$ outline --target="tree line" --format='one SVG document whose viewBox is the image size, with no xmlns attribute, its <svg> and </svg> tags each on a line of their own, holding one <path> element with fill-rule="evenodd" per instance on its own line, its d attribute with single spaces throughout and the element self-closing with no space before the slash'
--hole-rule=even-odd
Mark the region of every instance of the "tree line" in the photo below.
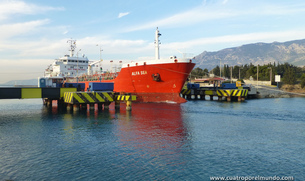
<svg viewBox="0 0 305 181">
<path fill-rule="evenodd" d="M 251 62 L 249 66 L 248 64 L 242 65 L 237 65 L 233 66 L 225 65 L 220 68 L 218 65 L 210 71 L 207 69 L 202 69 L 198 67 L 194 69 L 191 73 L 192 78 L 199 78 L 208 77 L 209 74 L 214 74 L 215 76 L 219 76 L 229 78 L 231 77 L 231 71 L 232 73 L 232 78 L 237 79 L 248 79 L 252 76 L 255 81 L 257 78 L 257 71 L 258 73 L 258 81 L 270 81 L 270 75 L 273 83 L 275 83 L 275 75 L 281 75 L 281 81 L 285 84 L 293 85 L 299 83 L 303 89 L 305 86 L 305 67 L 298 67 L 288 63 L 282 63 L 284 64 L 278 63 L 272 63 L 261 65 L 253 65 Z"/>
</svg>

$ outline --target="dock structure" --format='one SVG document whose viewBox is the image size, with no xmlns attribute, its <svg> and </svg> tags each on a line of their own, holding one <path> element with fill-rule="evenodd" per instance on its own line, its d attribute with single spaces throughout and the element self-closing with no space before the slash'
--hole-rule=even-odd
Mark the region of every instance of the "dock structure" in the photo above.
<svg viewBox="0 0 305 181">
<path fill-rule="evenodd" d="M 32 87 L 1 87 L 0 90 L 0 99 L 31 99 L 35 98 L 52 99 L 62 99 L 64 95 L 65 92 L 72 92 L 77 90 L 77 89 L 72 87 L 70 88 L 55 88 L 51 87 L 46 88 Z"/>
<path fill-rule="evenodd" d="M 72 87 L 66 88 L 60 88 L 46 87 L 42 88 L 38 87 L 29 87 L 31 88 L 23 87 L 2 87 L 0 90 L 0 99 L 27 99 L 42 98 L 45 106 L 52 107 L 53 103 L 57 103 L 57 106 L 66 107 L 69 111 L 73 106 L 73 110 L 76 111 L 80 110 L 80 108 L 84 109 L 89 107 L 89 109 L 94 109 L 96 104 L 99 109 L 108 109 L 110 104 L 115 101 L 115 107 L 120 109 L 120 103 L 125 101 L 126 105 L 126 110 L 129 111 L 131 110 L 131 102 L 136 100 L 136 96 L 129 94 L 123 94 L 117 93 L 110 91 L 93 91 L 91 92 L 77 91 L 77 88 Z"/>
<path fill-rule="evenodd" d="M 211 87 L 213 88 L 186 88 L 182 89 L 181 94 L 182 97 L 188 100 L 193 100 L 191 99 L 198 100 L 206 100 L 206 96 L 210 96 L 210 100 L 214 100 L 214 97 L 218 97 L 218 101 L 225 100 L 229 102 L 233 100 L 236 100 L 240 102 L 243 101 L 245 101 L 246 98 L 248 93 L 248 89 L 240 89 L 242 88 L 234 89 L 222 89 Z"/>
<path fill-rule="evenodd" d="M 120 108 L 120 103 L 125 101 L 126 105 L 126 110 L 131 110 L 131 102 L 136 100 L 136 96 L 135 95 L 127 94 L 122 95 L 117 93 L 112 92 L 100 91 L 94 91 L 92 92 L 66 92 L 64 95 L 64 101 L 67 105 L 67 109 L 71 109 L 72 105 L 74 111 L 78 111 L 80 107 L 81 108 L 84 108 L 89 105 L 90 109 L 93 109 L 95 105 L 97 105 L 99 109 L 100 108 L 104 107 L 104 109 L 108 109 L 110 104 L 115 101 L 115 106 L 116 108 Z"/>
</svg>

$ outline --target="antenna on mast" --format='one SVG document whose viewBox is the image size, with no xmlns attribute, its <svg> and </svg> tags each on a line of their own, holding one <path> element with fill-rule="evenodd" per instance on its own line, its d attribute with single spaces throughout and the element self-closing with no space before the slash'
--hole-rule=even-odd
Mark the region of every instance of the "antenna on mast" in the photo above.
<svg viewBox="0 0 305 181">
<path fill-rule="evenodd" d="M 160 59 L 159 44 L 161 44 L 161 41 L 160 43 L 159 38 L 161 35 L 159 32 L 158 27 L 156 28 L 155 37 L 155 56 L 156 60 L 159 60 Z"/>
<path fill-rule="evenodd" d="M 70 53 L 70 57 L 73 57 L 76 46 L 76 40 L 73 40 L 72 38 L 66 42 L 69 43 L 70 43 L 70 51 L 69 49 Z"/>
<path fill-rule="evenodd" d="M 181 52 L 180 50 L 176 49 L 178 52 L 182 54 L 183 58 L 185 58 L 185 53 Z"/>
</svg>

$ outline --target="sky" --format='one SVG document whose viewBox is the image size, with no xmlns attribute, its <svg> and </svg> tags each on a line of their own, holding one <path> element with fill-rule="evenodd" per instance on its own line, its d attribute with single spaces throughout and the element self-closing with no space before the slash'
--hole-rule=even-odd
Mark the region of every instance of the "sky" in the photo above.
<svg viewBox="0 0 305 181">
<path fill-rule="evenodd" d="M 305 38 L 305 0 L 186 0 L 127 0 L 114 0 L 110 1 L 100 0 L 0 0 L 0 84 L 12 80 L 35 79 L 43 74 L 44 70 L 56 59 L 68 53 L 69 45 L 66 40 L 72 39 L 76 40 L 77 50 L 81 54 L 87 56 L 89 60 L 96 61 L 101 57 L 106 69 L 111 59 L 115 62 L 123 61 L 123 63 L 142 59 L 154 58 L 154 34 L 157 26 L 162 35 L 160 39 L 160 58 L 166 58 L 172 55 L 182 56 L 181 52 L 195 56 L 205 51 L 216 51 L 227 48 L 239 46 L 244 44 L 262 42 L 268 43 L 276 41 L 281 42 Z"/>
</svg>

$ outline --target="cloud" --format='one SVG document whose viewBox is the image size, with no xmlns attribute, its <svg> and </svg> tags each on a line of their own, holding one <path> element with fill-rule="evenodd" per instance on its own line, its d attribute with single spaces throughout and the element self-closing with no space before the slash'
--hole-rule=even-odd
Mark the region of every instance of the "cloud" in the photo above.
<svg viewBox="0 0 305 181">
<path fill-rule="evenodd" d="M 119 13 L 118 18 L 121 18 L 131 13 L 127 12 L 124 12 L 126 13 Z"/>
<path fill-rule="evenodd" d="M 228 0 L 223 0 L 222 4 L 227 4 L 228 2 Z"/>
<path fill-rule="evenodd" d="M 70 32 L 67 30 L 65 31 L 61 34 L 65 35 Z"/>
<path fill-rule="evenodd" d="M 239 2 L 237 7 L 236 1 L 230 4 L 228 0 L 219 1 L 207 3 L 206 1 L 197 7 L 194 8 L 187 11 L 181 12 L 164 18 L 143 23 L 143 24 L 134 25 L 131 27 L 124 30 L 125 32 L 129 32 L 141 30 L 150 29 L 157 27 L 168 27 L 172 28 L 183 27 L 193 25 L 198 26 L 198 23 L 201 23 L 209 21 L 222 20 L 230 20 L 233 18 L 238 17 L 243 18 L 263 15 L 266 16 L 290 15 L 295 13 L 304 12 L 305 10 L 305 4 L 300 3 L 296 5 L 295 4 L 279 3 L 275 4 L 267 1 L 265 2 L 260 2 L 250 3 L 245 1 Z"/>
<path fill-rule="evenodd" d="M 238 15 L 237 12 L 228 10 L 223 8 L 216 5 L 217 4 L 208 6 L 205 3 L 197 7 L 187 11 L 172 15 L 173 16 L 166 17 L 162 19 L 153 21 L 139 25 L 134 26 L 125 30 L 128 32 L 135 31 L 154 28 L 157 27 L 184 27 L 188 25 L 192 25 L 200 22 L 219 19 L 230 18 Z"/>
<path fill-rule="evenodd" d="M 167 44 L 163 44 L 163 47 L 168 50 L 166 51 L 182 48 L 189 50 L 194 50 L 190 52 L 199 54 L 200 53 L 205 50 L 210 51 L 218 51 L 219 49 L 219 45 L 223 45 L 223 48 L 227 48 L 231 46 L 238 46 L 249 43 L 262 42 L 268 43 L 276 41 L 282 41 L 282 42 L 291 40 L 298 39 L 303 36 L 303 34 L 304 30 L 292 30 L 288 31 L 265 32 L 252 33 L 240 34 L 235 35 L 215 36 L 217 37 L 200 38 L 183 42 L 175 42 Z M 218 49 L 214 50 L 210 48 L 214 46 L 212 45 L 217 45 Z"/>
<path fill-rule="evenodd" d="M 115 54 L 115 56 L 118 56 L 126 54 L 130 54 L 130 52 L 133 52 L 133 54 L 136 54 L 136 52 L 140 52 L 144 50 L 147 45 L 147 41 L 139 39 L 138 40 L 118 39 L 112 39 L 108 37 L 88 37 L 81 39 L 77 40 L 78 49 L 79 48 L 81 48 L 83 53 L 85 53 L 89 55 L 99 54 L 99 48 L 95 45 L 98 44 L 103 50 L 102 54 L 106 54 L 110 55 L 111 54 Z M 115 59 L 115 57 L 111 57 L 109 58 Z"/>
<path fill-rule="evenodd" d="M 10 15 L 17 14 L 35 14 L 42 13 L 47 11 L 60 10 L 64 10 L 64 8 L 62 7 L 58 7 L 42 6 L 38 6 L 34 4 L 26 3 L 22 1 L 14 0 L 10 1 L 6 0 L 0 2 L 0 20 L 3 20 L 9 18 Z"/>
<path fill-rule="evenodd" d="M 43 19 L 45 20 L 40 20 L 32 21 L 21 23 L 10 24 L 0 25 L 1 32 L 0 37 L 1 40 L 6 39 L 19 35 L 34 31 L 39 27 L 43 25 L 47 24 L 51 21 L 48 19 Z"/>
</svg>

